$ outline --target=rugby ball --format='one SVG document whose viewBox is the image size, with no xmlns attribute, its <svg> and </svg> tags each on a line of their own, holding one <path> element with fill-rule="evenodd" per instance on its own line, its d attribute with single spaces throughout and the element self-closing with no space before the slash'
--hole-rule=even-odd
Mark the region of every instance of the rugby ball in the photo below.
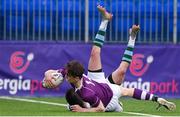
<svg viewBox="0 0 180 117">
<path fill-rule="evenodd" d="M 62 74 L 60 73 L 52 73 L 52 76 L 51 80 L 52 84 L 56 86 L 56 87 L 60 85 L 63 81 L 64 79 Z"/>
<path fill-rule="evenodd" d="M 44 78 L 42 84 L 44 88 L 55 88 L 61 84 L 63 82 L 64 78 L 62 74 L 58 72 L 53 72 L 55 73 L 50 73 L 50 77 L 46 78 L 47 77 Z"/>
</svg>

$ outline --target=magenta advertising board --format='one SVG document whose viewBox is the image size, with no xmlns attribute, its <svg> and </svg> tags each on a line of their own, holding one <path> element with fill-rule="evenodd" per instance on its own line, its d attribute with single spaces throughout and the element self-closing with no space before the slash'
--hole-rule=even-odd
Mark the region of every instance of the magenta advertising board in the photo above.
<svg viewBox="0 0 180 117">
<path fill-rule="evenodd" d="M 64 96 L 66 90 L 71 87 L 66 81 L 61 84 L 58 88 L 54 89 L 46 89 L 42 88 L 41 83 L 44 73 L 48 69 L 57 69 L 62 67 L 70 60 L 79 60 L 87 68 L 88 61 L 90 55 L 91 45 L 85 44 L 56 44 L 40 43 L 38 44 L 1 44 L 0 49 L 0 96 L 31 96 L 35 97 L 52 96 Z M 179 55 L 180 48 L 179 46 L 171 45 L 143 45 L 139 45 L 135 47 L 134 53 L 133 60 L 127 72 L 125 80 L 123 84 L 124 87 L 134 87 L 142 89 L 164 97 L 171 98 L 180 98 L 180 85 L 179 87 L 180 79 L 180 53 Z M 108 75 L 119 66 L 123 53 L 127 45 L 104 45 L 102 49 L 102 59 L 103 69 L 106 75 Z"/>
</svg>

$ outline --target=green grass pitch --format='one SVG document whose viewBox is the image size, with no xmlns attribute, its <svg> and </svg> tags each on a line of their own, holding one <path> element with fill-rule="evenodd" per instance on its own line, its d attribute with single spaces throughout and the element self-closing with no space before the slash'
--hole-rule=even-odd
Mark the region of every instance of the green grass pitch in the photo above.
<svg viewBox="0 0 180 117">
<path fill-rule="evenodd" d="M 139 116 L 143 115 L 150 116 L 156 115 L 157 116 L 179 116 L 180 114 L 180 109 L 179 107 L 180 103 L 180 99 L 172 99 L 171 101 L 175 103 L 177 107 L 175 111 L 169 111 L 166 109 L 162 107 L 158 110 L 156 110 L 157 105 L 158 107 L 157 103 L 149 101 L 141 101 L 132 99 L 128 99 L 124 98 L 125 99 L 121 99 L 121 101 L 123 104 L 124 112 L 115 112 L 95 113 L 76 113 L 68 111 L 65 106 L 60 106 L 48 104 L 43 104 L 36 102 L 37 103 L 31 102 L 21 101 L 4 99 L 0 99 L 0 116 Z M 25 98 L 27 99 L 39 101 L 51 102 L 55 103 L 66 104 L 66 102 L 64 98 Z"/>
</svg>

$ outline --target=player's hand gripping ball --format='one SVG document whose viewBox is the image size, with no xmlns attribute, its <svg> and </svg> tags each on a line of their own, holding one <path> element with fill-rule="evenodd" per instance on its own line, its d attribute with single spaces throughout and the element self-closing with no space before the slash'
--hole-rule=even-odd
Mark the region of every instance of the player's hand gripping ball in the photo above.
<svg viewBox="0 0 180 117">
<path fill-rule="evenodd" d="M 42 82 L 42 86 L 45 88 L 55 88 L 60 85 L 63 81 L 64 80 L 63 75 L 59 72 L 57 71 L 59 70 L 49 70 L 45 72 L 45 76 Z"/>
</svg>

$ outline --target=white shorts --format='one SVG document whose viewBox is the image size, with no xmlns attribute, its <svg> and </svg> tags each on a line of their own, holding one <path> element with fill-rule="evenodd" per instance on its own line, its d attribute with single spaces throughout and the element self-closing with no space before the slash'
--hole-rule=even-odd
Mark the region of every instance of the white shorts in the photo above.
<svg viewBox="0 0 180 117">
<path fill-rule="evenodd" d="M 113 96 L 110 101 L 108 105 L 106 107 L 106 111 L 111 111 L 122 112 L 123 110 L 122 106 L 119 104 L 119 99 L 121 96 L 121 86 L 114 84 L 110 83 L 109 80 L 105 78 L 105 76 L 104 72 L 88 72 L 87 77 L 88 75 L 88 78 L 93 80 L 99 83 L 104 83 L 108 84 L 108 85 L 111 89 L 113 92 Z"/>
</svg>

